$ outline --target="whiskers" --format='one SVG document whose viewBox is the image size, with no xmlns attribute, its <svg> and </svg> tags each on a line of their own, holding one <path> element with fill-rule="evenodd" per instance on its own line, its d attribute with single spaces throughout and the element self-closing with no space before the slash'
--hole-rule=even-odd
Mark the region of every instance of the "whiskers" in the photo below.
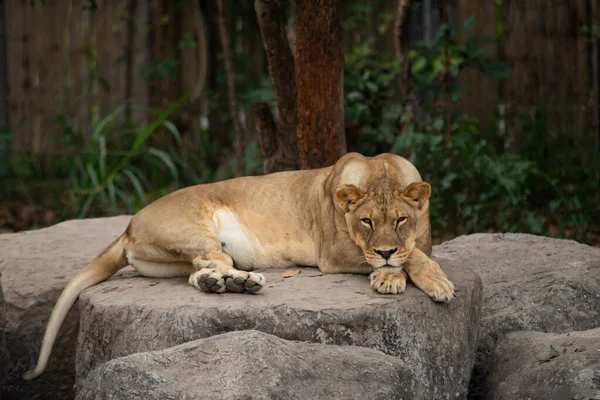
<svg viewBox="0 0 600 400">
<path fill-rule="evenodd" d="M 391 262 L 393 262 L 399 266 L 403 264 L 408 261 L 409 257 L 410 257 L 410 253 L 403 251 L 403 252 L 396 255 L 389 260 L 391 264 Z"/>
</svg>

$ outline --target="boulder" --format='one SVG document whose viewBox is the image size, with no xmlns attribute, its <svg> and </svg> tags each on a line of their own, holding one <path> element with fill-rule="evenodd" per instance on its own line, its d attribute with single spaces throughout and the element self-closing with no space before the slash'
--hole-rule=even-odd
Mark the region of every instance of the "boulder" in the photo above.
<svg viewBox="0 0 600 400">
<path fill-rule="evenodd" d="M 194 340 L 213 336 L 232 331 L 257 330 L 283 339 L 335 345 L 367 347 L 398 358 L 410 367 L 410 378 L 420 385 L 424 398 L 444 399 L 462 397 L 466 392 L 474 360 L 481 298 L 481 280 L 470 270 L 444 262 L 443 267 L 458 288 L 458 297 L 448 304 L 435 303 L 424 293 L 409 284 L 403 295 L 382 295 L 373 291 L 366 276 L 349 274 L 323 275 L 315 268 L 302 268 L 301 273 L 289 278 L 283 278 L 284 269 L 274 268 L 263 270 L 268 285 L 255 295 L 231 293 L 219 295 L 200 292 L 187 283 L 187 278 L 151 279 L 138 276 L 132 271 L 123 271 L 108 281 L 86 290 L 80 296 L 80 329 L 77 354 L 77 369 L 78 383 L 86 378 L 90 370 L 108 361 L 135 353 L 160 350 Z"/>
<path fill-rule="evenodd" d="M 45 326 L 55 302 L 69 280 L 93 258 L 125 230 L 130 217 L 121 217 L 68 221 L 45 229 L 0 235 L 0 269 L 6 304 L 6 319 L 5 336 L 11 362 L 4 364 L 9 371 L 7 383 L 0 387 L 0 399 L 11 399 L 73 398 L 75 377 L 75 345 L 78 323 L 77 304 L 67 318 L 55 347 L 46 373 L 37 379 L 29 382 L 21 379 L 22 373 L 35 365 Z"/>
<path fill-rule="evenodd" d="M 559 334 L 521 331 L 509 334 L 499 342 L 492 355 L 493 365 L 486 381 L 484 398 L 492 400 L 504 400 L 589 399 L 600 399 L 600 328 L 590 330 Z"/>
<path fill-rule="evenodd" d="M 5 340 L 5 331 L 7 322 L 6 319 L 6 306 L 3 292 L 2 287 L 2 276 L 0 272 L 0 388 L 3 387 L 8 376 L 8 369 L 10 365 L 10 360 Z"/>
<path fill-rule="evenodd" d="M 289 341 L 257 331 L 252 330 L 227 333 L 193 341 L 163 350 L 136 354 L 114 359 L 94 369 L 82 383 L 76 400 L 90 400 L 111 398 L 155 400 L 170 399 L 280 399 L 415 399 L 431 399 L 426 395 L 429 391 L 411 372 L 411 367 L 398 357 L 390 356 L 378 351 L 361 347 L 328 345 Z"/>
<path fill-rule="evenodd" d="M 596 328 L 600 326 L 600 250 L 573 241 L 549 238 L 525 234 L 476 234 L 457 238 L 434 247 L 434 255 L 473 270 L 482 278 L 484 296 L 477 358 L 470 396 L 477 399 L 479 389 L 493 365 L 492 354 L 497 343 L 506 333 L 524 330 L 559 333 Z"/>
</svg>

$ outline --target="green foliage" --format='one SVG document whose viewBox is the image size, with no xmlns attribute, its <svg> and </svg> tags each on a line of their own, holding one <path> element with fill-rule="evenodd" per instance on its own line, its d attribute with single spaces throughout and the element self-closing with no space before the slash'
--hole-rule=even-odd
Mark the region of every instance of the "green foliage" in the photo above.
<svg viewBox="0 0 600 400">
<path fill-rule="evenodd" d="M 451 102 L 456 102 L 467 88 L 460 84 L 457 79 L 460 71 L 469 68 L 476 69 L 483 72 L 492 79 L 497 79 L 503 77 L 505 73 L 505 65 L 494 61 L 484 54 L 482 40 L 469 31 L 474 21 L 473 18 L 469 18 L 462 24 L 463 34 L 467 37 L 463 44 L 446 38 L 449 34 L 447 26 L 443 25 L 430 43 L 424 42 L 418 42 L 411 46 L 409 54 L 411 65 L 411 73 L 415 91 L 421 100 L 427 104 L 434 103 L 434 99 L 439 98 L 442 92 L 446 92 Z"/>
<path fill-rule="evenodd" d="M 379 0 L 375 0 L 368 3 L 358 2 L 350 2 L 350 4 L 342 4 L 340 8 L 343 14 L 347 14 L 342 23 L 342 28 L 345 30 L 354 30 L 364 29 L 372 26 L 376 28 L 377 33 L 381 35 L 385 34 L 394 18 L 392 13 L 383 11 L 377 12 L 376 11 L 381 2 Z"/>
<path fill-rule="evenodd" d="M 394 86 L 400 70 L 399 62 L 388 54 L 375 50 L 375 40 L 369 39 L 345 54 L 345 62 L 344 88 L 345 96 L 345 119 L 347 127 L 360 127 L 360 135 L 351 139 L 351 146 L 358 149 L 367 154 L 373 154 L 377 152 L 377 146 L 378 138 L 382 135 L 393 135 L 395 131 L 395 124 L 390 122 L 399 116 L 399 107 L 391 105 Z"/>
<path fill-rule="evenodd" d="M 124 107 L 119 107 L 104 118 L 94 123 L 91 129 L 91 142 L 86 152 L 73 157 L 73 166 L 69 174 L 71 186 L 69 191 L 70 203 L 79 218 L 85 217 L 91 209 L 104 210 L 112 215 L 122 211 L 133 212 L 147 204 L 151 196 L 151 171 L 166 172 L 175 188 L 179 186 L 179 174 L 174 155 L 147 144 L 148 140 L 157 129 L 162 126 L 172 135 L 176 147 L 181 146 L 182 140 L 177 128 L 166 119 L 181 106 L 179 102 L 162 111 L 153 122 L 140 129 L 130 126 L 124 129 L 114 129 L 113 124 L 123 111 Z M 125 144 L 126 148 L 120 151 L 108 151 L 109 146 L 115 142 L 122 146 Z"/>
</svg>

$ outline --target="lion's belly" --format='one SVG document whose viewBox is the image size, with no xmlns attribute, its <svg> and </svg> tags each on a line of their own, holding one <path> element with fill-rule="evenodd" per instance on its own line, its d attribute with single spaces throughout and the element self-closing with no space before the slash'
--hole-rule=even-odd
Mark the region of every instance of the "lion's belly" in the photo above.
<svg viewBox="0 0 600 400">
<path fill-rule="evenodd" d="M 285 267 L 296 265 L 316 265 L 316 255 L 312 242 L 306 239 L 298 240 L 298 235 L 294 235 L 284 230 L 271 227 L 259 231 L 258 227 L 249 227 L 241 223 L 236 213 L 229 209 L 224 208 L 216 211 L 213 216 L 213 220 L 217 229 L 217 234 L 224 252 L 230 255 L 237 266 L 247 269 L 252 268 L 261 268 L 278 266 Z"/>
</svg>

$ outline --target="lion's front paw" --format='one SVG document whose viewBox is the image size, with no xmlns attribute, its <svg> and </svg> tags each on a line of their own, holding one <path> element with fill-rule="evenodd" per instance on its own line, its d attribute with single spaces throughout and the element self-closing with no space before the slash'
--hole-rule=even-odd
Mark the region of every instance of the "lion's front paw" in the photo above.
<svg viewBox="0 0 600 400">
<path fill-rule="evenodd" d="M 399 294 L 404 292 L 406 287 L 406 274 L 403 270 L 398 273 L 386 272 L 375 272 L 371 273 L 369 277 L 371 285 L 373 289 L 380 293 L 385 294 Z"/>
<path fill-rule="evenodd" d="M 229 269 L 224 275 L 215 268 L 204 268 L 190 275 L 189 282 L 194 287 L 207 293 L 223 293 L 227 291 L 240 293 L 245 292 L 250 293 L 254 293 L 260 290 L 264 285 L 266 280 L 262 274 Z"/>
<path fill-rule="evenodd" d="M 455 294 L 455 286 L 440 269 L 440 273 L 430 272 L 419 278 L 417 283 L 413 278 L 416 285 L 427 294 L 435 301 L 440 302 L 448 302 L 454 298 Z"/>
<path fill-rule="evenodd" d="M 444 277 L 434 285 L 431 296 L 434 301 L 443 302 L 448 302 L 455 297 L 455 287 L 453 283 L 449 280 Z"/>
</svg>

